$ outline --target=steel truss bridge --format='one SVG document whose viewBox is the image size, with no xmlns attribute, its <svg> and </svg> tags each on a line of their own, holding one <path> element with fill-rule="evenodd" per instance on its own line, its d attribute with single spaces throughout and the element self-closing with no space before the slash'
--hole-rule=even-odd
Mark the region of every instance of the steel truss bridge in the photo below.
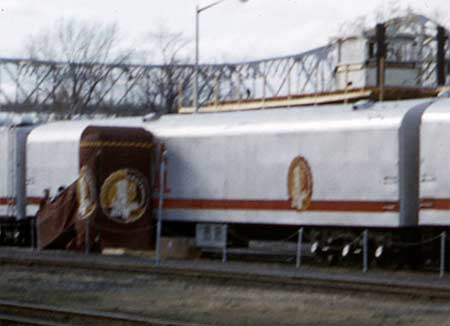
<svg viewBox="0 0 450 326">
<path fill-rule="evenodd" d="M 122 109 L 127 109 L 127 113 L 142 113 L 160 110 L 174 112 L 181 106 L 191 106 L 193 102 L 194 65 L 149 65 L 59 62 L 24 59 L 0 58 L 0 109 L 19 112 L 26 111 L 48 111 L 75 114 L 97 111 L 118 112 Z M 336 40 L 328 45 L 295 55 L 245 62 L 218 64 L 200 64 L 200 78 L 199 85 L 200 101 L 203 105 L 208 102 L 237 101 L 247 99 L 262 99 L 276 97 L 287 97 L 313 93 L 319 93 L 336 91 L 335 73 L 340 62 L 339 43 L 343 40 Z M 420 69 L 416 83 L 420 87 L 437 87 L 436 68 L 436 39 L 438 24 L 421 15 L 409 15 L 404 17 L 393 19 L 385 23 L 388 47 L 387 61 L 391 52 L 403 52 L 402 57 L 394 60 L 404 60 L 410 62 Z M 401 49 L 389 43 L 389 39 L 406 34 L 414 38 L 413 46 Z M 362 33 L 365 37 L 374 38 L 374 30 L 367 30 Z M 446 56 L 448 65 L 450 51 L 447 39 Z"/>
</svg>

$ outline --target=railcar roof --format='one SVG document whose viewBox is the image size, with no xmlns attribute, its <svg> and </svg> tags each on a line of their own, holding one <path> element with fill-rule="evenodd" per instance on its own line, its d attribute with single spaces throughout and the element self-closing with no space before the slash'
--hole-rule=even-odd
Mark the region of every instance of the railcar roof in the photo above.
<svg viewBox="0 0 450 326">
<path fill-rule="evenodd" d="M 62 121 L 54 122 L 42 125 L 34 129 L 30 134 L 28 138 L 28 142 L 42 142 L 59 140 L 57 141 L 70 141 L 79 140 L 84 130 L 89 126 L 97 125 L 102 126 L 136 126 L 143 127 L 142 122 L 142 118 L 137 117 L 135 118 L 105 119 L 100 120 Z"/>
<path fill-rule="evenodd" d="M 422 103 L 434 101 L 445 102 L 450 109 L 450 99 L 430 99 L 405 100 L 364 104 L 332 105 L 270 109 L 249 111 L 164 115 L 146 122 L 140 117 L 108 119 L 100 120 L 66 121 L 54 122 L 35 128 L 29 136 L 29 142 L 61 141 L 70 141 L 79 140 L 84 129 L 89 125 L 144 127 L 158 137 L 192 137 L 208 135 L 212 136 L 216 135 L 275 132 L 282 133 L 296 130 L 309 129 L 321 130 L 358 128 L 391 128 L 400 124 L 405 113 L 410 109 Z"/>
<path fill-rule="evenodd" d="M 400 124 L 405 113 L 410 109 L 422 103 L 429 102 L 433 99 L 420 99 L 375 103 L 356 106 L 354 104 L 288 108 L 247 111 L 188 114 L 163 116 L 157 120 L 145 123 L 146 128 L 158 136 L 187 137 L 191 136 L 232 134 L 278 132 L 282 133 L 296 130 L 311 129 L 321 130 L 359 128 L 388 128 Z"/>
</svg>

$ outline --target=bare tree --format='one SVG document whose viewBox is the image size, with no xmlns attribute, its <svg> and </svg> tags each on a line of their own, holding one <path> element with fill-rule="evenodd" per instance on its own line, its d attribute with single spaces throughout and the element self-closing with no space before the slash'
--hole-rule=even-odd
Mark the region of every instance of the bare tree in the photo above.
<svg viewBox="0 0 450 326">
<path fill-rule="evenodd" d="M 123 63 L 131 58 L 131 51 L 124 52 L 119 49 L 119 32 L 116 24 L 104 24 L 72 20 L 59 20 L 51 28 L 43 30 L 30 38 L 27 44 L 27 51 L 32 59 L 49 61 L 54 61 L 55 65 L 52 71 L 53 78 L 44 77 L 48 84 L 41 87 L 47 87 L 55 105 L 68 111 L 71 115 L 84 113 L 90 109 L 95 109 L 96 99 L 102 95 L 102 88 L 107 87 L 104 82 L 108 77 L 115 65 Z M 59 62 L 66 63 L 59 66 Z M 36 76 L 38 80 L 41 76 Z"/>
<path fill-rule="evenodd" d="M 190 42 L 184 37 L 182 33 L 173 32 L 164 27 L 160 27 L 158 31 L 149 33 L 146 39 L 149 50 L 143 54 L 154 62 L 161 64 L 161 68 L 158 74 L 151 75 L 149 80 L 141 86 L 144 102 L 154 110 L 163 113 L 177 113 L 178 104 L 183 102 L 183 97 L 190 93 L 191 83 L 193 72 L 193 67 L 188 65 L 189 59 L 185 52 Z M 160 103 L 156 107 L 155 103 Z"/>
</svg>

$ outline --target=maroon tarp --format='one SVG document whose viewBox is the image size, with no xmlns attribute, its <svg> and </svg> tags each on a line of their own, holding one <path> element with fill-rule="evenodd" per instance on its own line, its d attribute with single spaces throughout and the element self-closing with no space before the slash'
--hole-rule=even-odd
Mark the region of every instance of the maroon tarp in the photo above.
<svg viewBox="0 0 450 326">
<path fill-rule="evenodd" d="M 106 127 L 88 127 L 83 132 L 80 143 L 80 175 L 76 183 L 65 190 L 63 194 L 54 202 L 45 206 L 39 213 L 38 220 L 38 236 L 40 248 L 64 248 L 76 250 L 84 250 L 86 240 L 86 227 L 89 226 L 90 248 L 94 250 L 100 250 L 106 248 L 124 248 L 142 250 L 154 248 L 154 234 L 151 207 L 151 196 L 154 152 L 153 139 L 151 134 L 140 128 Z"/>
<path fill-rule="evenodd" d="M 96 247 L 103 248 L 110 247 L 136 249 L 150 249 L 154 247 L 154 234 L 150 202 L 153 171 L 153 136 L 143 129 L 137 128 L 102 127 L 88 127 L 83 133 L 80 144 L 80 171 L 86 175 L 91 175 L 85 179 L 96 179 L 86 182 L 91 184 L 95 206 L 90 214 L 89 210 L 90 204 L 85 204 L 88 215 L 81 217 L 77 223 L 77 230 L 83 229 L 87 217 L 90 221 L 90 233 Z M 89 188 L 85 183 L 85 187 Z"/>
<path fill-rule="evenodd" d="M 37 221 L 36 226 L 38 237 L 38 248 L 54 248 L 56 249 L 65 248 L 68 243 L 75 237 L 74 222 L 77 215 L 78 207 L 76 197 L 76 182 L 65 189 L 65 191 L 52 201 L 48 203 L 40 209 L 37 215 Z"/>
</svg>

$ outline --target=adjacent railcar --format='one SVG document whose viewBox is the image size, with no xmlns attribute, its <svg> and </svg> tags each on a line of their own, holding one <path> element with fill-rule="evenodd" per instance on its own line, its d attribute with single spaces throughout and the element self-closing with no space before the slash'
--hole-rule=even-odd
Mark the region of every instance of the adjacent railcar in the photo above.
<svg viewBox="0 0 450 326">
<path fill-rule="evenodd" d="M 26 205 L 26 193 L 25 186 L 26 174 L 25 170 L 26 162 L 26 140 L 27 136 L 33 127 L 24 122 L 14 123 L 11 121 L 0 126 L 0 225 L 0 243 L 7 243 L 12 244 L 25 242 L 29 232 L 27 231 L 29 228 L 27 216 L 25 211 Z"/>
<path fill-rule="evenodd" d="M 420 204 L 419 225 L 423 227 L 450 226 L 450 175 L 449 171 L 450 153 L 450 100 L 441 100 L 423 113 L 420 135 L 420 176 L 419 180 L 420 190 Z"/>
</svg>

